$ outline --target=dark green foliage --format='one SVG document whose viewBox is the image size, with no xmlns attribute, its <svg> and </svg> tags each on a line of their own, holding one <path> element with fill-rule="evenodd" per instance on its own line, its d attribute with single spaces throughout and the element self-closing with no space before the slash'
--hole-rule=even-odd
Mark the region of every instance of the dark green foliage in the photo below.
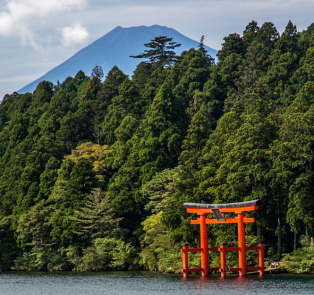
<svg viewBox="0 0 314 295">
<path fill-rule="evenodd" d="M 131 219 L 136 220 L 142 215 L 141 211 L 147 200 L 140 190 L 141 186 L 151 179 L 156 173 L 166 168 L 174 168 L 177 164 L 177 159 L 181 149 L 181 144 L 184 133 L 185 124 L 184 119 L 185 115 L 184 110 L 180 104 L 178 99 L 174 96 L 169 85 L 165 82 L 161 87 L 152 104 L 146 113 L 143 120 L 136 133 L 131 140 L 133 144 L 130 153 L 118 172 L 114 182 L 109 188 L 108 194 L 112 199 L 112 204 L 117 211 L 125 217 L 124 221 L 126 222 Z M 125 225 L 130 229 L 131 221 Z M 136 224 L 137 228 L 140 225 Z"/>
<path fill-rule="evenodd" d="M 146 86 L 150 76 L 153 70 L 153 67 L 151 63 L 141 62 L 137 67 L 132 77 L 132 80 L 135 85 L 142 93 Z"/>
<path fill-rule="evenodd" d="M 253 20 L 253 21 L 249 23 L 246 27 L 246 28 L 243 33 L 243 40 L 247 43 L 249 44 L 256 40 L 258 33 L 260 29 L 260 28 L 257 23 L 257 22 Z"/>
<path fill-rule="evenodd" d="M 101 135 L 105 144 L 113 144 L 116 140 L 115 135 L 115 131 L 119 126 L 124 118 L 128 115 L 133 115 L 135 118 L 140 116 L 142 112 L 142 102 L 140 98 L 138 89 L 137 89 L 132 81 L 126 78 L 119 88 L 119 95 L 115 97 L 109 107 L 105 116 L 104 121 L 101 127 Z"/>
<path fill-rule="evenodd" d="M 48 201 L 56 203 L 55 208 L 57 209 L 57 213 L 53 216 L 52 221 L 53 228 L 51 232 L 52 239 L 66 243 L 73 239 L 75 223 L 68 218 L 73 215 L 73 210 L 77 210 L 85 204 L 87 196 L 89 195 L 93 188 L 97 187 L 98 182 L 94 171 L 93 170 L 91 161 L 84 157 L 82 157 L 76 162 L 74 162 L 70 159 L 65 160 L 61 166 L 56 184 L 52 193 Z"/>
<path fill-rule="evenodd" d="M 77 224 L 75 232 L 77 234 L 81 237 L 85 239 L 92 239 L 108 237 L 113 237 L 118 228 L 118 223 L 123 218 L 114 218 L 113 210 L 110 206 L 110 203 L 108 197 L 104 198 L 104 193 L 99 189 L 92 191 L 84 207 L 80 208 L 80 210 L 75 211 L 76 217 L 72 217 L 72 220 Z"/>
<path fill-rule="evenodd" d="M 141 54 L 136 56 L 132 56 L 130 57 L 137 58 L 145 58 L 150 60 L 150 63 L 156 64 L 156 66 L 163 68 L 166 66 L 171 65 L 175 62 L 179 60 L 177 59 L 179 58 L 173 50 L 182 45 L 175 42 L 171 40 L 174 38 L 170 38 L 166 36 L 159 36 L 151 40 L 151 42 L 144 44 L 147 48 L 151 48 L 147 50 L 146 50 Z"/>
<path fill-rule="evenodd" d="M 119 94 L 118 90 L 120 86 L 126 78 L 127 76 L 116 66 L 114 66 L 109 72 L 106 77 L 105 81 L 104 81 L 102 90 L 98 92 L 97 97 L 98 101 L 99 99 L 103 105 L 103 109 L 106 110 L 109 105 L 110 105 L 113 98 Z"/>
<path fill-rule="evenodd" d="M 270 50 L 272 50 L 273 49 L 276 42 L 279 39 L 280 35 L 277 30 L 273 23 L 269 22 L 265 22 L 262 26 L 258 31 L 256 35 L 256 41 L 257 41 L 262 44 L 267 48 Z"/>
<path fill-rule="evenodd" d="M 97 66 L 94 67 L 91 74 L 92 79 L 93 77 L 97 77 L 101 80 L 102 79 L 104 75 L 102 67 L 97 65 Z"/>
<path fill-rule="evenodd" d="M 208 54 L 206 53 L 209 52 L 205 49 L 204 42 L 204 38 L 205 40 L 204 34 L 201 38 L 200 42 L 198 48 L 199 46 L 199 51 L 202 52 L 203 55 L 208 59 L 209 63 L 215 64 L 214 63 L 214 58 L 212 57 Z"/>
<path fill-rule="evenodd" d="M 233 33 L 235 34 L 231 34 L 223 39 L 225 42 L 221 45 L 223 46 L 221 50 L 220 50 L 217 55 L 220 62 L 224 61 L 229 55 L 233 53 L 238 54 L 242 56 L 246 53 L 246 45 L 244 41 L 240 36 L 239 34 Z"/>
<path fill-rule="evenodd" d="M 291 21 L 289 21 L 280 39 L 276 42 L 275 49 L 278 49 L 282 52 L 280 53 L 291 52 L 296 52 L 297 50 L 297 45 L 298 41 L 297 37 L 297 29 L 295 25 L 293 25 Z"/>
<path fill-rule="evenodd" d="M 273 23 L 267 22 L 260 26 L 254 20 L 246 26 L 242 37 L 235 33 L 224 38 L 223 48 L 219 52 L 217 65 L 206 52 L 202 35 L 198 49 L 191 49 L 176 57 L 174 49 L 180 45 L 165 37 L 157 37 L 145 46 L 149 48 L 137 57 L 149 58 L 149 62 L 141 62 L 135 70 L 131 80 L 115 65 L 102 83 L 99 69 L 89 78 L 80 70 L 76 75 L 54 85 L 47 81 L 41 82 L 33 93 L 5 95 L 0 108 L 0 270 L 110 270 L 134 269 L 141 265 L 145 268 L 180 269 L 181 257 L 176 246 L 183 241 L 198 246 L 198 227 L 190 224 L 191 215 L 181 206 L 185 202 L 217 203 L 241 201 L 259 198 L 263 202 L 257 212 L 249 214 L 256 218 L 256 223 L 247 225 L 248 243 L 253 243 L 258 238 L 264 239 L 269 246 L 268 254 L 279 260 L 281 253 L 292 251 L 293 232 L 310 240 L 314 235 L 313 203 L 314 97 L 314 25 L 299 33 L 290 20 L 281 37 Z M 209 226 L 209 243 L 214 246 L 223 238 L 236 243 L 234 226 L 219 227 Z M 300 261 L 296 252 L 287 258 L 289 270 L 299 269 L 293 261 Z M 191 264 L 198 268 L 199 255 L 194 255 Z M 142 265 L 138 259 L 141 246 Z M 307 253 L 305 247 L 300 253 Z"/>
<path fill-rule="evenodd" d="M 0 132 L 2 131 L 3 127 L 4 127 L 6 122 L 8 118 L 7 119 L 7 115 L 4 108 L 1 108 L 0 111 Z"/>
<path fill-rule="evenodd" d="M 156 173 L 154 177 L 142 187 L 142 193 L 151 200 L 149 202 L 145 207 L 145 210 L 151 210 L 152 213 L 158 213 L 162 211 L 166 206 L 169 201 L 173 196 L 175 189 L 174 184 L 177 178 L 179 170 L 179 167 L 172 169 L 165 169 L 161 172 Z"/>
<path fill-rule="evenodd" d="M 191 217 L 184 211 L 187 211 L 183 208 L 182 203 L 187 202 L 200 202 L 199 186 L 200 182 L 199 168 L 198 161 L 202 153 L 202 150 L 211 131 L 211 125 L 208 117 L 200 109 L 193 117 L 182 145 L 182 151 L 179 158 L 180 169 L 178 175 L 176 183 L 175 181 L 176 194 L 168 200 L 164 209 L 163 218 L 164 222 L 172 229 L 171 234 L 172 239 L 177 241 L 181 238 L 187 238 L 190 240 L 189 236 L 196 235 L 195 229 L 188 224 Z M 184 217 L 184 222 L 182 222 L 182 217 Z"/>
<path fill-rule="evenodd" d="M 313 138 L 312 133 L 313 119 L 313 108 L 314 98 L 313 94 L 314 86 L 313 82 L 307 82 L 298 94 L 297 97 L 283 118 L 282 126 L 279 132 L 279 140 L 275 142 L 272 151 L 272 156 L 275 157 L 272 173 L 274 181 L 280 189 L 285 198 L 285 205 L 287 209 L 287 213 L 286 218 L 292 229 L 299 232 L 304 226 L 308 232 L 313 232 L 314 221 L 312 215 L 313 186 L 312 165 L 312 158 Z"/>
<path fill-rule="evenodd" d="M 238 88 L 231 88 L 228 93 L 228 98 L 226 99 L 224 107 L 225 111 L 229 111 L 235 102 L 238 101 L 244 106 L 249 98 L 253 90 L 254 85 L 259 79 L 263 72 L 264 66 L 264 62 L 267 57 L 267 51 L 263 45 L 255 41 L 248 46 L 247 51 L 245 58 L 239 66 L 238 78 L 234 85 Z"/>
<path fill-rule="evenodd" d="M 75 75 L 74 80 L 75 85 L 79 86 L 84 80 L 86 76 L 85 77 L 85 73 L 81 70 Z"/>
<path fill-rule="evenodd" d="M 60 161 L 53 157 L 51 157 L 45 166 L 45 170 L 44 171 L 40 176 L 40 181 L 38 197 L 37 198 L 38 200 L 43 199 L 47 199 L 50 195 L 52 192 L 53 187 L 57 179 L 58 174 L 58 170 L 60 167 Z"/>
</svg>

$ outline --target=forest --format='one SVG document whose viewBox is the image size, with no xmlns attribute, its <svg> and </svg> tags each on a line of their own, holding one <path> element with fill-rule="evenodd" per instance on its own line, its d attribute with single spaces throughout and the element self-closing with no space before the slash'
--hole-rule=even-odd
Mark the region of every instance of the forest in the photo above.
<svg viewBox="0 0 314 295">
<path fill-rule="evenodd" d="M 189 247 L 197 247 L 199 240 L 199 227 L 189 222 L 197 217 L 186 213 L 183 202 L 222 203 L 261 199 L 259 210 L 248 215 L 256 218 L 256 223 L 246 225 L 247 244 L 251 245 L 264 239 L 268 260 L 286 260 L 288 272 L 314 272 L 314 157 L 314 23 L 300 33 L 290 20 L 281 35 L 272 22 L 265 22 L 261 27 L 253 20 L 246 27 L 242 35 L 235 33 L 225 37 L 216 64 L 204 47 L 204 36 L 197 47 L 176 56 L 173 49 L 179 45 L 172 39 L 161 36 L 144 45 L 150 49 L 134 57 L 147 59 L 139 63 L 130 78 L 115 65 L 104 78 L 100 67 L 95 67 L 90 77 L 81 71 L 56 85 L 48 81 L 41 82 L 33 93 L 5 95 L 0 108 L 0 270 L 56 271 L 61 270 L 87 271 L 122 270 L 159 270 L 167 272 L 179 272 L 182 267 L 181 243 L 189 243 Z M 237 228 L 233 225 L 208 225 L 209 245 L 213 247 L 224 241 L 231 245 L 237 244 Z M 200 255 L 191 253 L 190 264 L 199 267 Z M 210 255 L 210 263 L 214 268 L 219 262 L 219 253 Z M 228 255 L 228 266 L 236 265 L 237 258 L 235 253 Z M 254 266 L 257 262 L 256 254 L 248 253 L 248 264 Z"/>
</svg>

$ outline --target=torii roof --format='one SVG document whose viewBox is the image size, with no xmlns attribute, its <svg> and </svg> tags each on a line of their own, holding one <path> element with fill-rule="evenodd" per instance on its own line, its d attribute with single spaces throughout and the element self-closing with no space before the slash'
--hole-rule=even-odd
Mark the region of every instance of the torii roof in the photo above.
<svg viewBox="0 0 314 295">
<path fill-rule="evenodd" d="M 258 199 L 256 200 L 241 202 L 232 203 L 216 204 L 212 204 L 192 203 L 184 203 L 183 206 L 185 208 L 206 209 L 213 209 L 232 208 L 236 208 L 234 207 L 240 208 L 244 207 L 260 205 L 261 204 L 261 200 Z"/>
</svg>

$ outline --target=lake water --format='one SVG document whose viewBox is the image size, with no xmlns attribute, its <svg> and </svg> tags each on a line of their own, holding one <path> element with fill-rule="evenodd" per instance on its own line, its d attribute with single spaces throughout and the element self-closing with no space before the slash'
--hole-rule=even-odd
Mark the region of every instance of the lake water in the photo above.
<svg viewBox="0 0 314 295">
<path fill-rule="evenodd" d="M 235 276 L 222 279 L 216 276 L 212 276 L 203 279 L 197 276 L 184 279 L 178 275 L 160 275 L 147 272 L 113 272 L 91 273 L 77 273 L 67 272 L 39 273 L 11 272 L 9 273 L 0 273 L 0 294 L 11 295 L 101 295 L 140 295 L 145 294 L 160 295 L 164 294 L 175 295 L 225 295 L 272 294 L 297 295 L 314 294 L 314 276 L 306 275 L 266 275 L 262 278 L 253 275 L 242 278 Z"/>
</svg>

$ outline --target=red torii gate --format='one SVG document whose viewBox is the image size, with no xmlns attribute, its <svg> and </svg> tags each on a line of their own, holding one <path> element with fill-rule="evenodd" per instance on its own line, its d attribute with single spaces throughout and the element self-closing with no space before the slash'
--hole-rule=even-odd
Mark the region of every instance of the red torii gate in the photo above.
<svg viewBox="0 0 314 295">
<path fill-rule="evenodd" d="M 258 242 L 258 247 L 246 247 L 245 238 L 245 227 L 244 223 L 255 222 L 255 218 L 249 218 L 243 215 L 245 212 L 258 210 L 258 205 L 262 202 L 259 200 L 254 200 L 245 202 L 218 204 L 184 203 L 183 205 L 187 210 L 188 213 L 197 213 L 200 217 L 195 220 L 191 220 L 191 224 L 200 224 L 200 234 L 201 248 L 193 248 L 189 249 L 187 244 L 182 244 L 181 252 L 183 253 L 183 276 L 188 277 L 189 272 L 196 272 L 201 271 L 203 277 L 208 276 L 209 271 L 221 271 L 221 277 L 226 277 L 226 271 L 239 271 L 239 276 L 244 276 L 247 274 L 247 270 L 259 270 L 260 275 L 264 275 L 264 247 L 263 242 Z M 225 224 L 228 223 L 238 223 L 238 247 L 226 247 L 227 243 L 223 242 L 220 243 L 220 247 L 212 248 L 208 248 L 207 224 Z M 246 262 L 246 250 L 259 250 L 259 267 L 247 267 Z M 201 252 L 201 268 L 195 269 L 188 269 L 188 252 Z M 219 251 L 221 258 L 221 268 L 208 268 L 208 251 Z M 228 268 L 226 260 L 226 251 L 239 251 L 239 268 Z M 225 213 L 233 212 L 237 214 L 236 217 L 229 219 L 225 219 Z M 208 213 L 213 213 L 216 219 L 210 219 L 206 217 Z"/>
</svg>

